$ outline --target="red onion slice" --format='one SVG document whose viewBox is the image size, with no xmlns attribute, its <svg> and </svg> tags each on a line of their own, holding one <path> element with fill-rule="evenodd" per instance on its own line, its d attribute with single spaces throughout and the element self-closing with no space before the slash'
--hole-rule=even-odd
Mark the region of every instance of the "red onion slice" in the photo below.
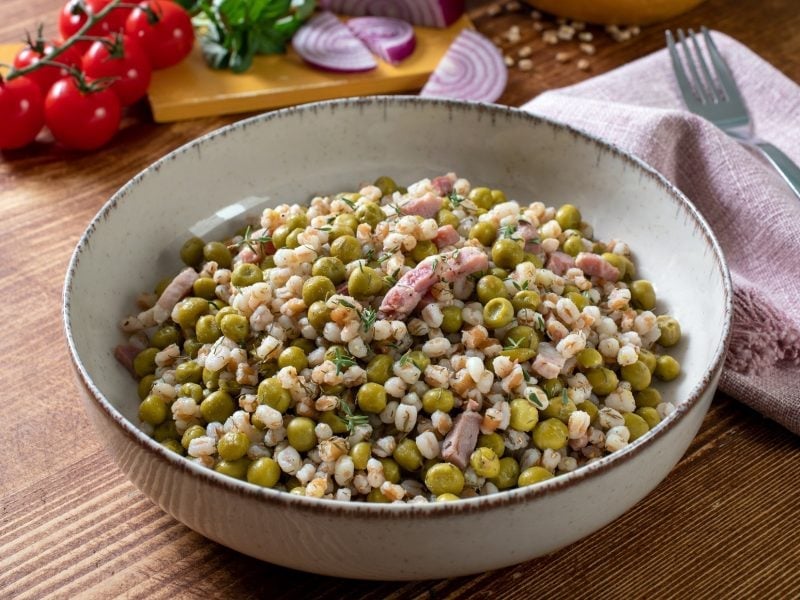
<svg viewBox="0 0 800 600">
<path fill-rule="evenodd" d="M 393 18 L 385 17 L 357 17 L 347 21 L 346 26 L 363 42 L 368 46 L 371 51 L 385 61 L 394 64 L 398 64 L 413 53 L 416 46 L 416 36 L 413 28 L 408 22 Z"/>
<path fill-rule="evenodd" d="M 450 25 L 464 13 L 464 0 L 319 0 L 321 8 L 343 14 L 358 16 L 363 16 L 367 15 L 397 18 L 419 26 L 444 28 Z"/>
<path fill-rule="evenodd" d="M 322 69 L 341 72 L 352 72 L 367 71 L 375 68 L 377 63 L 367 47 L 335 16 L 328 12 L 324 12 L 314 17 L 298 30 L 294 36 L 292 42 L 294 49 L 305 61 L 314 66 Z"/>
<path fill-rule="evenodd" d="M 477 32 L 467 29 L 462 32 L 451 45 L 420 93 L 421 96 L 488 102 L 493 102 L 500 97 L 506 86 L 508 75 L 501 51 L 489 40 Z"/>
</svg>

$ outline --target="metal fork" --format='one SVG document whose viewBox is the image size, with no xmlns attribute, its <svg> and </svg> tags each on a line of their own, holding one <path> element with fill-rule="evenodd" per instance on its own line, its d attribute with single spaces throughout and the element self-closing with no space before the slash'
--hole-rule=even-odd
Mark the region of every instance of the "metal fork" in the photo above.
<svg viewBox="0 0 800 600">
<path fill-rule="evenodd" d="M 666 30 L 666 39 L 677 81 L 688 109 L 711 122 L 739 142 L 763 155 L 786 181 L 794 193 L 800 198 L 800 168 L 778 148 L 756 136 L 747 108 L 730 70 L 718 50 L 706 27 L 701 29 L 716 81 L 692 29 L 688 30 L 693 52 L 682 29 L 676 31 L 688 72 L 685 68 L 671 31 Z"/>
</svg>

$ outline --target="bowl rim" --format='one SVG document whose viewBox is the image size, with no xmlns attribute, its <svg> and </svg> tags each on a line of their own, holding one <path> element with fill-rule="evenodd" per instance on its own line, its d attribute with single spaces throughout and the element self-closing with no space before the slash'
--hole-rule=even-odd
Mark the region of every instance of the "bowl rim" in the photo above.
<svg viewBox="0 0 800 600">
<path fill-rule="evenodd" d="M 660 173 L 639 158 L 601 138 L 569 125 L 513 107 L 481 103 L 398 95 L 347 98 L 305 104 L 256 115 L 227 125 L 207 133 L 171 151 L 132 177 L 105 202 L 81 236 L 70 258 L 62 294 L 62 319 L 70 357 L 77 380 L 100 413 L 120 428 L 123 434 L 157 459 L 183 471 L 216 488 L 263 502 L 265 507 L 288 507 L 314 513 L 375 518 L 412 518 L 445 517 L 457 514 L 468 514 L 511 505 L 518 505 L 598 477 L 610 469 L 631 460 L 676 426 L 698 403 L 722 367 L 731 334 L 733 295 L 731 280 L 724 254 L 710 226 L 690 200 Z M 367 107 L 378 107 L 386 111 L 395 106 L 406 106 L 415 104 L 455 110 L 484 112 L 494 117 L 518 118 L 538 126 L 545 125 L 571 134 L 627 163 L 664 189 L 675 204 L 698 228 L 722 273 L 725 306 L 722 335 L 711 361 L 697 384 L 676 410 L 649 432 L 624 448 L 573 471 L 535 485 L 452 502 L 402 503 L 370 503 L 362 501 L 346 502 L 305 497 L 255 485 L 226 476 L 192 462 L 162 446 L 144 433 L 116 409 L 94 383 L 79 357 L 72 333 L 71 308 L 73 281 L 83 252 L 89 245 L 93 232 L 141 181 L 176 157 L 250 126 L 322 109 L 358 110 Z"/>
</svg>

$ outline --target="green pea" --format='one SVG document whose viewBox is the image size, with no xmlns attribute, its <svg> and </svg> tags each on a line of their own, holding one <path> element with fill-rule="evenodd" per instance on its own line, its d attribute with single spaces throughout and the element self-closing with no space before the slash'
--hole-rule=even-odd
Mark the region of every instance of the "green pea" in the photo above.
<svg viewBox="0 0 800 600">
<path fill-rule="evenodd" d="M 324 301 L 337 292 L 333 283 L 328 277 L 320 276 L 313 276 L 304 282 L 302 289 L 302 297 L 306 306 L 310 306 L 317 301 Z"/>
<path fill-rule="evenodd" d="M 245 479 L 247 472 L 251 463 L 249 459 L 245 458 L 241 458 L 234 461 L 220 460 L 214 468 L 216 472 L 238 479 Z"/>
<path fill-rule="evenodd" d="M 512 346 L 516 348 L 531 348 L 536 349 L 538 346 L 538 337 L 533 329 L 528 326 L 519 325 L 510 329 L 506 334 L 504 340 L 504 344 L 507 346 Z"/>
<path fill-rule="evenodd" d="M 624 278 L 626 274 L 627 264 L 624 259 L 621 255 L 608 252 L 603 252 L 601 257 L 613 266 L 618 269 L 620 279 Z"/>
<path fill-rule="evenodd" d="M 379 413 L 385 409 L 387 402 L 387 397 L 386 392 L 383 386 L 377 383 L 369 382 L 362 385 L 357 392 L 357 402 L 360 409 L 365 412 L 372 413 Z"/>
<path fill-rule="evenodd" d="M 192 425 L 186 429 L 181 439 L 181 443 L 184 448 L 188 450 L 191 441 L 199 437 L 207 435 L 205 428 L 199 425 Z"/>
<path fill-rule="evenodd" d="M 169 414 L 169 410 L 164 401 L 159 396 L 153 395 L 148 395 L 140 404 L 138 412 L 139 419 L 144 422 L 154 426 L 158 425 L 164 422 Z"/>
<path fill-rule="evenodd" d="M 210 394 L 201 402 L 200 407 L 201 413 L 206 422 L 217 422 L 224 423 L 227 418 L 231 416 L 235 410 L 234 402 L 230 394 L 224 391 L 215 391 Z"/>
<path fill-rule="evenodd" d="M 649 387 L 638 392 L 634 396 L 635 402 L 637 407 L 644 407 L 655 408 L 663 401 L 660 393 L 656 388 Z"/>
<path fill-rule="evenodd" d="M 429 469 L 425 475 L 424 481 L 427 488 L 436 496 L 447 493 L 458 495 L 462 492 L 465 482 L 463 472 L 456 466 L 447 462 L 436 464 Z"/>
<path fill-rule="evenodd" d="M 383 287 L 383 280 L 381 274 L 371 267 L 360 267 L 352 271 L 348 281 L 348 290 L 350 294 L 357 299 L 361 299 L 376 295 L 382 291 Z"/>
<path fill-rule="evenodd" d="M 271 458 L 265 457 L 261 457 L 250 464 L 247 470 L 246 477 L 248 482 L 264 487 L 272 488 L 277 484 L 280 478 L 281 469 L 276 461 Z"/>
<path fill-rule="evenodd" d="M 548 407 L 542 411 L 542 416 L 549 418 L 556 418 L 567 424 L 570 416 L 577 408 L 574 402 L 569 397 L 565 398 L 563 393 L 555 397 L 549 399 Z"/>
<path fill-rule="evenodd" d="M 155 427 L 152 438 L 159 442 L 163 442 L 170 439 L 176 440 L 180 437 L 177 431 L 175 421 L 171 419 L 168 419 Z"/>
<path fill-rule="evenodd" d="M 294 367 L 298 373 L 308 366 L 308 360 L 304 351 L 300 347 L 289 346 L 281 352 L 278 358 L 278 366 L 282 368 L 290 366 Z"/>
<path fill-rule="evenodd" d="M 665 347 L 671 347 L 677 344 L 681 338 L 681 328 L 679 322 L 674 318 L 668 315 L 663 315 L 656 317 L 657 325 L 660 330 L 660 336 L 658 340 L 658 343 Z"/>
<path fill-rule="evenodd" d="M 383 196 L 390 195 L 399 190 L 395 181 L 391 177 L 385 176 L 380 176 L 375 180 L 374 185 L 380 189 Z"/>
<path fill-rule="evenodd" d="M 589 400 L 585 400 L 577 405 L 577 409 L 587 413 L 590 418 L 590 422 L 594 422 L 597 417 L 599 413 L 598 407 Z"/>
<path fill-rule="evenodd" d="M 203 259 L 203 250 L 205 243 L 203 240 L 197 237 L 192 237 L 183 244 L 180 250 L 180 258 L 185 264 L 192 267 L 196 267 L 200 265 Z"/>
<path fill-rule="evenodd" d="M 194 327 L 198 318 L 202 315 L 207 313 L 209 309 L 209 304 L 207 300 L 197 297 L 189 297 L 180 301 L 173 310 L 174 321 L 184 329 L 190 329 Z"/>
<path fill-rule="evenodd" d="M 305 230 L 302 228 L 294 228 L 296 229 L 291 229 L 290 233 L 286 236 L 285 247 L 289 249 L 295 249 L 300 246 L 299 235 Z"/>
<path fill-rule="evenodd" d="M 628 428 L 630 435 L 629 441 L 632 442 L 642 436 L 649 431 L 649 426 L 645 420 L 639 415 L 632 413 L 624 413 L 623 415 L 626 427 Z"/>
<path fill-rule="evenodd" d="M 222 320 L 225 316 L 233 314 L 233 315 L 237 315 L 242 314 L 238 310 L 230 306 L 226 306 L 218 310 L 214 317 L 218 325 L 220 325 Z"/>
<path fill-rule="evenodd" d="M 626 256 L 622 256 L 622 261 L 625 265 L 625 274 L 624 281 L 631 281 L 636 274 L 636 268 L 633 262 Z"/>
<path fill-rule="evenodd" d="M 455 333 L 460 332 L 463 324 L 462 311 L 461 307 L 453 306 L 447 306 L 442 308 L 443 320 L 441 326 L 442 331 L 445 333 Z"/>
<path fill-rule="evenodd" d="M 506 269 L 512 269 L 522 262 L 524 253 L 523 248 L 519 241 L 508 238 L 502 238 L 494 242 L 491 252 L 492 260 L 497 266 Z"/>
<path fill-rule="evenodd" d="M 247 435 L 241 432 L 226 432 L 219 440 L 217 444 L 217 451 L 220 458 L 229 461 L 233 461 L 242 458 L 247 452 L 250 445 L 250 441 Z"/>
<path fill-rule="evenodd" d="M 289 407 L 291 400 L 291 395 L 288 390 L 284 389 L 279 380 L 275 377 L 270 377 L 261 381 L 258 386 L 257 395 L 259 404 L 266 404 L 284 414 Z"/>
<path fill-rule="evenodd" d="M 156 367 L 155 358 L 159 351 L 159 349 L 154 347 L 149 347 L 139 352 L 133 360 L 133 366 L 136 376 L 141 377 L 146 375 L 155 373 Z"/>
<path fill-rule="evenodd" d="M 204 345 L 194 338 L 184 340 L 183 349 L 184 354 L 191 358 L 196 358 L 199 350 L 202 346 Z"/>
<path fill-rule="evenodd" d="M 411 258 L 417 262 L 420 262 L 426 258 L 434 255 L 438 253 L 438 248 L 435 243 L 429 240 L 420 240 L 416 245 L 410 254 Z"/>
<path fill-rule="evenodd" d="M 635 414 L 641 417 L 647 424 L 650 429 L 654 428 L 661 420 L 661 418 L 658 412 L 655 408 L 643 406 L 635 410 Z"/>
<path fill-rule="evenodd" d="M 542 383 L 542 388 L 545 392 L 549 398 L 561 395 L 564 388 L 563 382 L 558 378 L 554 378 L 546 380 Z"/>
<path fill-rule="evenodd" d="M 377 354 L 371 359 L 366 368 L 367 381 L 383 385 L 392 375 L 393 360 L 390 355 L 382 354 Z"/>
<path fill-rule="evenodd" d="M 484 246 L 491 246 L 494 242 L 497 236 L 497 229 L 493 224 L 487 221 L 480 221 L 471 227 L 468 237 L 472 239 L 476 239 Z"/>
<path fill-rule="evenodd" d="M 507 200 L 505 193 L 502 190 L 494 189 L 491 191 L 492 201 L 493 205 L 495 205 L 506 202 Z"/>
<path fill-rule="evenodd" d="M 394 460 L 386 458 L 380 458 L 378 459 L 382 466 L 385 479 L 391 483 L 398 484 L 401 479 L 401 473 L 399 464 Z M 421 463 L 421 454 L 420 456 L 420 465 Z"/>
<path fill-rule="evenodd" d="M 441 226 L 450 225 L 456 228 L 460 225 L 460 221 L 458 217 L 450 210 L 446 209 L 441 209 L 437 214 L 437 223 Z"/>
<path fill-rule="evenodd" d="M 222 336 L 222 332 L 214 316 L 210 315 L 203 315 L 198 320 L 195 328 L 197 340 L 204 344 L 209 344 L 214 342 Z"/>
<path fill-rule="evenodd" d="M 155 380 L 155 374 L 148 374 L 143 377 L 137 384 L 137 394 L 140 400 L 142 400 L 148 396 L 152 388 L 153 383 Z"/>
<path fill-rule="evenodd" d="M 198 403 L 203 400 L 203 388 L 197 383 L 183 383 L 179 389 L 178 397 L 190 397 Z"/>
<path fill-rule="evenodd" d="M 259 266 L 262 270 L 265 281 L 268 271 L 276 266 L 273 255 L 268 255 L 263 258 Z"/>
<path fill-rule="evenodd" d="M 550 449 L 557 451 L 565 447 L 568 441 L 568 428 L 559 418 L 549 418 L 538 423 L 533 432 L 533 441 L 535 446 L 540 450 Z"/>
<path fill-rule="evenodd" d="M 512 303 L 507 298 L 494 298 L 486 303 L 483 310 L 483 317 L 485 326 L 492 329 L 498 329 L 506 326 L 511 323 L 514 317 L 514 311 Z"/>
<path fill-rule="evenodd" d="M 291 419 L 286 427 L 286 433 L 289 444 L 299 452 L 307 452 L 316 446 L 317 442 L 315 431 L 315 425 L 314 421 L 306 417 L 295 417 Z"/>
<path fill-rule="evenodd" d="M 291 231 L 289 227 L 285 225 L 281 225 L 275 229 L 271 236 L 272 242 L 275 248 L 278 249 L 286 247 L 286 241 L 288 236 Z"/>
<path fill-rule="evenodd" d="M 628 365 L 622 366 L 620 372 L 623 380 L 628 381 L 631 385 L 632 390 L 637 391 L 643 390 L 650 385 L 651 377 L 650 371 L 645 363 L 641 361 L 636 361 L 638 362 Z"/>
<path fill-rule="evenodd" d="M 502 436 L 494 432 L 487 434 L 480 434 L 477 443 L 477 447 L 483 447 L 488 448 L 494 452 L 498 457 L 502 457 L 505 450 L 504 442 Z"/>
<path fill-rule="evenodd" d="M 291 231 L 298 229 L 305 229 L 308 225 L 308 219 L 305 213 L 298 213 L 300 214 L 295 214 L 290 217 L 287 220 L 285 224 L 289 229 Z"/>
<path fill-rule="evenodd" d="M 656 300 L 656 295 L 652 283 L 646 280 L 635 280 L 629 286 L 634 307 L 644 310 L 652 310 L 655 308 Z"/>
<path fill-rule="evenodd" d="M 562 230 L 573 229 L 579 229 L 582 217 L 578 208 L 571 204 L 564 204 L 557 210 L 555 218 L 561 227 Z"/>
<path fill-rule="evenodd" d="M 533 466 L 520 473 L 517 483 L 518 487 L 523 487 L 531 485 L 553 478 L 555 476 L 545 468 L 538 466 Z"/>
<path fill-rule="evenodd" d="M 522 290 L 515 293 L 512 300 L 512 305 L 515 312 L 525 309 L 536 311 L 541 303 L 541 299 L 539 293 L 533 290 Z"/>
<path fill-rule="evenodd" d="M 335 284 L 342 283 L 346 277 L 346 270 L 344 264 L 339 258 L 333 257 L 320 257 L 315 262 L 312 268 L 312 275 L 326 278 Z"/>
<path fill-rule="evenodd" d="M 450 390 L 442 388 L 432 388 L 425 392 L 422 399 L 423 408 L 427 413 L 431 414 L 438 410 L 443 412 L 448 413 L 453 409 L 455 401 L 453 394 Z"/>
<path fill-rule="evenodd" d="M 580 293 L 576 291 L 565 293 L 565 297 L 571 300 L 576 306 L 579 311 L 582 311 L 588 303 L 587 298 Z"/>
<path fill-rule="evenodd" d="M 446 494 L 441 494 L 437 496 L 435 502 L 449 502 L 453 501 L 460 500 L 459 496 L 449 493 L 444 493 Z"/>
<path fill-rule="evenodd" d="M 485 275 L 479 279 L 476 290 L 479 301 L 484 304 L 495 298 L 508 298 L 509 295 L 506 289 L 505 285 L 501 279 L 493 275 Z"/>
<path fill-rule="evenodd" d="M 615 372 L 605 367 L 588 370 L 585 374 L 587 378 L 592 386 L 593 392 L 599 395 L 605 395 L 609 394 L 615 390 L 619 383 L 618 378 Z"/>
<path fill-rule="evenodd" d="M 478 447 L 472 453 L 469 461 L 472 468 L 478 476 L 490 478 L 497 477 L 500 471 L 500 460 L 497 454 L 491 449 L 487 447 Z"/>
<path fill-rule="evenodd" d="M 501 351 L 501 355 L 505 356 L 520 363 L 533 359 L 537 354 L 537 350 L 532 348 L 521 348 L 509 348 Z"/>
<path fill-rule="evenodd" d="M 327 306 L 324 301 L 316 301 L 309 306 L 307 316 L 309 323 L 316 331 L 321 333 L 324 327 L 330 320 L 331 311 Z"/>
<path fill-rule="evenodd" d="M 203 257 L 205 261 L 212 261 L 217 263 L 220 268 L 229 269 L 232 263 L 232 259 L 231 252 L 225 244 L 217 241 L 213 241 L 206 244 L 203 248 Z"/>
<path fill-rule="evenodd" d="M 172 344 L 180 343 L 180 334 L 177 328 L 172 325 L 164 325 L 155 331 L 152 336 L 150 341 L 152 346 L 162 350 Z"/>
<path fill-rule="evenodd" d="M 643 348 L 639 350 L 638 359 L 646 365 L 651 374 L 654 373 L 656 367 L 657 359 L 656 355 L 652 352 Z"/>
<path fill-rule="evenodd" d="M 563 246 L 563 251 L 567 254 L 574 257 L 578 255 L 583 249 L 582 239 L 580 235 L 571 235 L 564 241 Z"/>
<path fill-rule="evenodd" d="M 385 497 L 379 488 L 373 488 L 367 495 L 367 502 L 372 503 L 387 503 L 391 501 Z"/>
<path fill-rule="evenodd" d="M 500 490 L 510 489 L 516 485 L 520 471 L 518 462 L 512 457 L 504 457 L 499 460 L 499 470 L 498 475 L 489 480 Z"/>
<path fill-rule="evenodd" d="M 581 369 L 597 369 L 603 365 L 603 358 L 599 351 L 593 348 L 585 348 L 576 355 L 576 358 L 578 365 Z"/>
<path fill-rule="evenodd" d="M 175 378 L 178 383 L 197 383 L 201 381 L 202 373 L 202 367 L 194 361 L 188 361 L 177 366 L 175 370 Z"/>
<path fill-rule="evenodd" d="M 518 398 L 511 401 L 510 406 L 510 426 L 517 431 L 526 432 L 532 431 L 537 424 L 539 416 L 537 408 L 530 402 L 525 399 Z"/>
<path fill-rule="evenodd" d="M 344 237 L 349 237 L 355 239 L 355 228 L 346 227 L 341 225 L 334 225 L 328 233 L 328 239 L 331 246 L 337 240 Z M 359 254 L 356 258 L 360 258 L 360 248 L 359 250 Z M 357 226 L 357 221 L 354 216 L 353 218 L 356 222 Z M 353 216 L 348 213 L 347 216 Z"/>
<path fill-rule="evenodd" d="M 483 187 L 476 187 L 471 190 L 468 197 L 477 207 L 488 210 L 492 207 L 493 201 L 491 191 L 489 188 Z"/>
<path fill-rule="evenodd" d="M 416 444 L 413 440 L 406 438 L 398 444 L 393 454 L 394 459 L 398 465 L 407 471 L 418 471 L 422 466 L 423 458 Z"/>
<path fill-rule="evenodd" d="M 385 214 L 378 204 L 372 202 L 368 202 L 363 204 L 356 210 L 355 215 L 359 222 L 360 223 L 368 223 L 373 230 L 379 223 L 385 220 Z"/>
<path fill-rule="evenodd" d="M 331 427 L 332 432 L 335 434 L 341 434 L 348 431 L 348 426 L 346 421 L 331 411 L 323 412 L 319 417 L 319 422 L 324 423 Z"/>
<path fill-rule="evenodd" d="M 164 439 L 164 440 L 160 442 L 162 446 L 173 452 L 180 455 L 184 454 L 183 448 L 178 440 L 173 438 Z"/>
<path fill-rule="evenodd" d="M 419 370 L 424 372 L 430 364 L 430 358 L 421 351 L 417 350 L 418 351 L 411 351 L 406 354 L 408 360 L 416 366 Z"/>
<path fill-rule="evenodd" d="M 369 442 L 363 441 L 355 444 L 351 449 L 349 454 L 353 462 L 355 470 L 366 470 L 368 460 L 371 456 L 371 445 Z"/>
<path fill-rule="evenodd" d="M 239 344 L 244 342 L 249 334 L 249 320 L 244 315 L 238 314 L 226 314 L 221 320 L 219 326 L 222 333 L 231 340 Z"/>
<path fill-rule="evenodd" d="M 680 364 L 674 357 L 667 355 L 658 356 L 655 372 L 656 377 L 663 381 L 672 381 L 680 375 L 681 369 Z"/>
<path fill-rule="evenodd" d="M 346 235 L 336 238 L 331 245 L 330 250 L 331 256 L 338 258 L 345 265 L 357 259 L 361 258 L 361 246 L 357 239 L 351 235 Z"/>
<path fill-rule="evenodd" d="M 233 271 L 231 277 L 231 283 L 237 287 L 243 287 L 250 286 L 263 281 L 263 272 L 259 266 L 249 263 L 240 263 Z"/>
</svg>

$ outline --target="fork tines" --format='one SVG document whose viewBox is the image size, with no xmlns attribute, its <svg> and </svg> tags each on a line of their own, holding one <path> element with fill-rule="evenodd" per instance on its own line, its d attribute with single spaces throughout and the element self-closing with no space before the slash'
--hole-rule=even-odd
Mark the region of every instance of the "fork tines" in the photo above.
<svg viewBox="0 0 800 600">
<path fill-rule="evenodd" d="M 682 59 L 671 31 L 666 31 L 667 42 L 677 80 L 689 104 L 689 96 L 687 90 L 701 104 L 714 104 L 733 99 L 738 93 L 734 80 L 718 50 L 706 27 L 701 28 L 707 52 L 717 78 L 716 82 L 708 63 L 697 39 L 697 35 L 692 29 L 688 30 L 688 39 L 682 29 L 677 30 L 678 39 L 684 58 Z M 684 66 L 684 61 L 689 70 L 687 76 L 687 70 Z M 691 48 L 689 43 L 687 39 L 691 40 Z"/>
</svg>

